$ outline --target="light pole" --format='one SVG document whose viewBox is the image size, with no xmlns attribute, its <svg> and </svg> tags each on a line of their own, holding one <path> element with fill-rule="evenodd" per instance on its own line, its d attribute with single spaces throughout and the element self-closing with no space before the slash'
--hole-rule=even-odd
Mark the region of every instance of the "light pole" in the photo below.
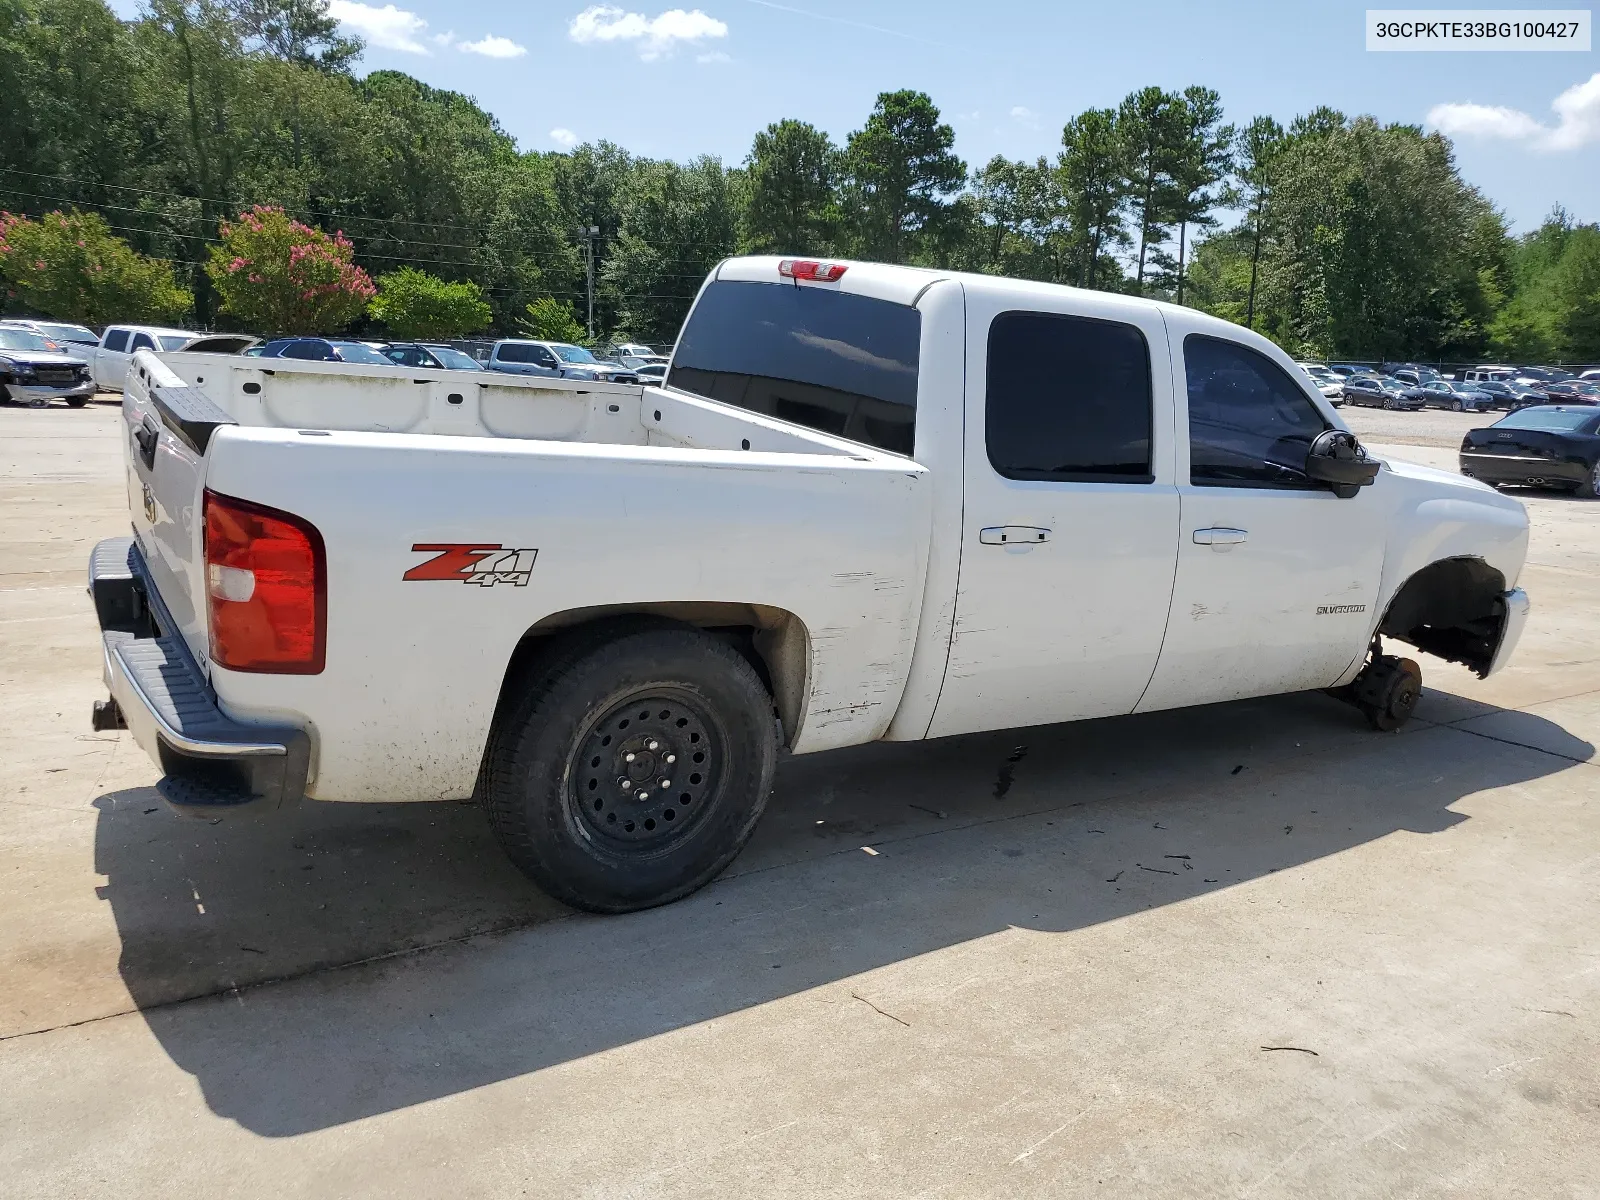
<svg viewBox="0 0 1600 1200">
<path fill-rule="evenodd" d="M 588 226 L 579 229 L 579 237 L 583 241 L 585 256 L 587 291 L 587 331 L 589 339 L 593 341 L 595 335 L 594 316 L 594 241 L 600 233 L 599 226 Z"/>
</svg>

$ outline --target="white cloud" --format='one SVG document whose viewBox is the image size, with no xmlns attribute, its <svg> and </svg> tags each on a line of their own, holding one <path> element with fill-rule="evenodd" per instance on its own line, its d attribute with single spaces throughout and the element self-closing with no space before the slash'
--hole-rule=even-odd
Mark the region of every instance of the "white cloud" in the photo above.
<svg viewBox="0 0 1600 1200">
<path fill-rule="evenodd" d="M 570 148 L 578 142 L 578 137 L 574 132 L 562 127 L 551 129 L 548 135 L 553 142 L 564 148 Z"/>
<path fill-rule="evenodd" d="M 727 37 L 728 25 L 698 9 L 690 11 L 679 9 L 666 10 L 654 18 L 603 4 L 590 6 L 572 18 L 569 27 L 570 39 L 581 44 L 618 41 L 638 43 L 640 58 L 650 61 L 670 54 L 678 42 L 696 43 L 702 40 Z"/>
<path fill-rule="evenodd" d="M 434 43 L 442 47 L 447 48 L 454 44 L 456 40 L 456 35 L 453 30 L 442 34 L 433 35 L 431 39 Z"/>
<path fill-rule="evenodd" d="M 477 42 L 461 42 L 458 48 L 462 51 L 496 59 L 508 59 L 520 57 L 527 53 L 527 48 L 505 37 L 495 35 L 487 35 Z"/>
<path fill-rule="evenodd" d="M 1437 105 L 1427 115 L 1425 124 L 1447 135 L 1526 142 L 1534 150 L 1545 152 L 1571 151 L 1600 141 L 1600 72 L 1586 81 L 1572 86 L 1556 97 L 1551 106 L 1557 118 L 1553 125 L 1543 123 L 1527 113 L 1512 108 L 1464 103 Z"/>
<path fill-rule="evenodd" d="M 1038 127 L 1038 115 L 1027 106 L 1017 105 L 1010 109 L 1010 116 L 1013 120 L 1030 129 Z"/>
<path fill-rule="evenodd" d="M 353 0 L 330 0 L 328 14 L 375 47 L 427 56 L 429 50 L 418 40 L 427 26 L 426 20 L 409 11 L 397 8 L 391 3 L 376 7 Z"/>
<path fill-rule="evenodd" d="M 703 64 L 714 64 L 727 63 L 733 61 L 729 55 L 721 51 L 713 51 L 697 55 L 696 62 Z"/>
</svg>

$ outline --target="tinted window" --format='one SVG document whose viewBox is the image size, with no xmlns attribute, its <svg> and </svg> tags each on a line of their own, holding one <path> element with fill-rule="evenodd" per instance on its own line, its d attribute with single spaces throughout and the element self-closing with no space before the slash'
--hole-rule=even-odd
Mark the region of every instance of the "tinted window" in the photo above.
<svg viewBox="0 0 1600 1200">
<path fill-rule="evenodd" d="M 989 329 L 985 433 L 988 457 L 997 472 L 1008 478 L 1073 481 L 1151 482 L 1152 407 L 1150 363 L 1147 343 L 1138 328 L 1117 322 L 1034 312 L 1007 312 L 996 317 Z"/>
<path fill-rule="evenodd" d="M 351 342 L 332 343 L 338 359 L 350 363 L 381 365 L 392 365 L 389 359 L 379 352 L 364 344 Z"/>
<path fill-rule="evenodd" d="M 439 346 L 428 347 L 432 355 L 440 361 L 444 367 L 453 369 L 482 370 L 481 365 L 469 355 L 454 348 Z"/>
<path fill-rule="evenodd" d="M 326 361 L 331 359 L 331 351 L 324 342 L 313 341 L 294 341 L 284 346 L 280 352 L 280 356 L 285 358 L 318 361 Z"/>
<path fill-rule="evenodd" d="M 1595 424 L 1600 423 L 1592 413 L 1565 411 L 1547 408 L 1531 408 L 1509 415 L 1496 423 L 1492 428 L 1523 429 L 1593 433 Z"/>
<path fill-rule="evenodd" d="M 504 343 L 499 346 L 496 352 L 497 361 L 513 363 L 553 363 L 553 356 L 543 347 L 525 343 Z"/>
<path fill-rule="evenodd" d="M 1184 341 L 1190 427 L 1191 482 L 1199 486 L 1310 487 L 1303 468 L 1311 441 L 1329 427 L 1309 397 L 1275 364 L 1256 351 L 1227 340 L 1191 334 Z"/>
<path fill-rule="evenodd" d="M 130 352 L 142 349 L 155 349 L 155 343 L 149 335 L 142 333 L 135 333 L 132 338 L 129 348 Z"/>
<path fill-rule="evenodd" d="M 709 284 L 692 310 L 673 359 L 668 386 L 906 455 L 913 451 L 921 314 L 909 306 L 829 289 L 792 285 L 723 281 Z"/>
<path fill-rule="evenodd" d="M 113 329 L 106 332 L 104 348 L 116 352 L 126 352 L 128 339 L 128 330 Z"/>
</svg>

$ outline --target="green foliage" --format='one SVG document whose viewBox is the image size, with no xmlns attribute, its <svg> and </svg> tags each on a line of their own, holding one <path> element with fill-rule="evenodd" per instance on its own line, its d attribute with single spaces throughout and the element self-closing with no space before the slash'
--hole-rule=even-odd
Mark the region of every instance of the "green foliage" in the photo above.
<svg viewBox="0 0 1600 1200">
<path fill-rule="evenodd" d="M 570 302 L 543 297 L 529 303 L 525 308 L 526 315 L 519 323 L 520 331 L 529 337 L 540 340 L 574 343 L 584 342 L 586 332 L 584 326 L 577 320 Z"/>
<path fill-rule="evenodd" d="M 403 267 L 377 277 L 377 293 L 368 306 L 369 315 L 384 324 L 395 338 L 402 340 L 450 340 L 483 329 L 490 323 L 492 312 L 478 285 L 472 282 L 449 282 L 413 267 Z"/>
<path fill-rule="evenodd" d="M 644 341 L 672 341 L 681 325 L 699 283 L 716 263 L 736 250 L 738 221 L 727 176 L 718 160 L 704 156 L 685 165 L 655 161 L 636 168 L 622 194 L 619 206 L 621 226 L 603 269 L 603 281 L 617 304 L 617 329 Z"/>
<path fill-rule="evenodd" d="M 953 153 L 954 129 L 939 121 L 939 111 L 926 94 L 905 90 L 881 94 L 863 128 L 849 136 L 845 152 L 846 181 L 842 199 L 846 214 L 847 237 L 856 255 L 896 263 L 914 261 L 938 233 L 941 221 L 950 215 L 950 197 L 966 182 L 966 165 Z"/>
<path fill-rule="evenodd" d="M 750 252 L 817 254 L 830 252 L 839 218 L 834 198 L 840 168 L 840 153 L 825 133 L 804 122 L 790 119 L 774 123 L 756 135 L 745 168 L 747 198 L 744 206 L 745 246 Z"/>
<path fill-rule="evenodd" d="M 309 226 L 352 231 L 355 266 L 384 277 L 408 267 L 479 286 L 495 327 L 514 330 L 540 300 L 586 315 L 585 245 L 594 249 L 596 329 L 671 339 L 704 271 L 734 249 L 852 256 L 1006 274 L 1182 300 L 1240 319 L 1291 346 L 1362 357 L 1502 354 L 1520 359 L 1595 356 L 1594 233 L 1568 222 L 1513 241 L 1498 213 L 1458 178 L 1446 140 L 1318 108 L 1282 127 L 1259 117 L 1230 140 L 1215 91 L 1139 88 L 1114 107 L 1088 109 L 1064 121 L 1059 147 L 987 163 L 970 179 L 932 99 L 917 91 L 884 92 L 840 150 L 824 131 L 791 119 L 759 131 L 741 165 L 654 162 L 604 141 L 562 153 L 526 153 L 470 98 L 386 69 L 356 77 L 361 44 L 342 36 L 325 0 L 146 0 L 135 19 L 120 21 L 103 0 L 0 0 L 0 208 L 36 217 L 56 209 L 96 214 L 137 253 L 172 262 L 174 283 L 192 288 L 196 322 L 259 323 L 224 303 L 208 269 L 219 223 L 256 204 L 275 206 Z M 1214 222 L 1231 211 L 1238 223 L 1220 232 Z"/>
<path fill-rule="evenodd" d="M 1059 186 L 1068 214 L 1074 266 L 1070 280 L 1080 286 L 1095 287 L 1103 276 L 1101 260 L 1129 244 L 1130 239 L 1122 219 L 1130 185 L 1123 169 L 1122 147 L 1114 109 L 1091 109 L 1066 122 L 1062 137 L 1063 148 L 1057 163 Z"/>
<path fill-rule="evenodd" d="M 24 304 L 31 310 L 64 320 L 99 325 L 116 320 L 176 322 L 190 310 L 194 297 L 175 282 L 171 264 L 139 255 L 123 240 L 114 236 L 100 215 L 73 211 L 69 214 L 54 212 L 36 221 L 0 213 L 0 269 Z"/>
<path fill-rule="evenodd" d="M 1577 360 L 1588 361 L 1600 359 L 1600 225 L 1575 225 L 1564 211 L 1557 210 L 1536 230 L 1516 242 L 1507 259 L 1513 295 L 1494 317 L 1490 330 L 1491 343 L 1498 354 L 1521 361 Z"/>
<path fill-rule="evenodd" d="M 237 220 L 220 224 L 221 242 L 212 248 L 205 270 L 222 301 L 223 309 L 247 325 L 268 334 L 328 334 L 344 329 L 364 310 L 377 292 L 368 274 L 353 263 L 353 246 L 341 231 L 332 236 L 288 217 L 281 208 L 259 205 L 246 210 Z"/>
</svg>

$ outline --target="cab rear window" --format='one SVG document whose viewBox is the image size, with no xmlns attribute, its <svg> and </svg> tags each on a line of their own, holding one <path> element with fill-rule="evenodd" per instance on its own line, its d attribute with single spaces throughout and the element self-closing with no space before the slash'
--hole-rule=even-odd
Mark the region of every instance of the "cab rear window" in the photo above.
<svg viewBox="0 0 1600 1200">
<path fill-rule="evenodd" d="M 709 284 L 692 311 L 674 353 L 667 386 L 908 456 L 913 452 L 920 335 L 920 313 L 910 306 L 845 292 L 790 284 L 720 281 Z"/>
</svg>

